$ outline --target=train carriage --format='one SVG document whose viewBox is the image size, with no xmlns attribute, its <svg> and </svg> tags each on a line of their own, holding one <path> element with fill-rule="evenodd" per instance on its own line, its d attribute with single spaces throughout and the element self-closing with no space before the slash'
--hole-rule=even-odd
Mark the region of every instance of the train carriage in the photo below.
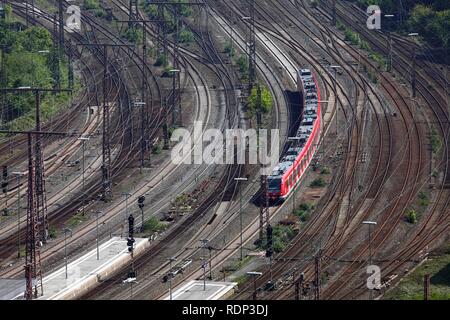
<svg viewBox="0 0 450 320">
<path fill-rule="evenodd" d="M 270 200 L 286 199 L 294 187 L 301 179 L 313 158 L 318 146 L 322 130 L 322 121 L 320 101 L 320 91 L 315 77 L 309 69 L 300 69 L 298 72 L 298 89 L 302 97 L 304 110 L 301 115 L 301 122 L 296 134 L 297 140 L 294 147 L 290 148 L 277 166 L 273 170 L 272 174 L 268 178 L 268 196 Z"/>
</svg>

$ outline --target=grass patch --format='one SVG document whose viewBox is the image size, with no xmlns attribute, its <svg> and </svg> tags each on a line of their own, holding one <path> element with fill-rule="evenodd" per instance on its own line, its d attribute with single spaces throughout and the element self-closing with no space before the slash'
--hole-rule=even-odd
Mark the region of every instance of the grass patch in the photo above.
<svg viewBox="0 0 450 320">
<path fill-rule="evenodd" d="M 69 228 L 73 228 L 78 225 L 88 220 L 88 218 L 85 214 L 84 217 L 81 211 L 80 213 L 78 213 L 73 216 L 68 220 L 67 225 Z"/>
<path fill-rule="evenodd" d="M 164 231 L 167 227 L 166 225 L 160 222 L 157 218 L 153 217 L 151 217 L 151 218 L 144 222 L 144 229 L 143 227 L 144 233 L 151 234 L 157 232 Z"/>
<path fill-rule="evenodd" d="M 430 137 L 430 142 L 432 150 L 433 153 L 437 153 L 440 149 L 441 145 L 441 141 L 439 136 L 435 129 L 434 128 L 431 130 Z"/>
<path fill-rule="evenodd" d="M 391 300 L 423 300 L 423 281 L 425 274 L 430 274 L 430 299 L 435 300 L 450 300 L 450 246 L 442 254 L 431 256 L 428 261 L 425 262 L 410 274 L 403 278 L 398 285 L 384 296 L 384 299 Z"/>
</svg>

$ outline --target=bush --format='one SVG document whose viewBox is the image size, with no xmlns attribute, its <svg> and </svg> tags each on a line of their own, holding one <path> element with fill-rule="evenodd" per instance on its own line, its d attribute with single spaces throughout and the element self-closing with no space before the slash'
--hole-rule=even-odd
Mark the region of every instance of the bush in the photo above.
<svg viewBox="0 0 450 320">
<path fill-rule="evenodd" d="M 328 167 L 324 167 L 322 168 L 320 173 L 326 175 L 331 173 L 330 169 Z"/>
<path fill-rule="evenodd" d="M 98 2 L 98 0 L 84 0 L 83 5 L 83 9 L 88 10 L 92 10 L 101 8 Z"/>
<path fill-rule="evenodd" d="M 406 217 L 406 221 L 412 224 L 415 224 L 417 221 L 417 214 L 415 210 L 413 209 L 411 209 L 407 211 Z"/>
<path fill-rule="evenodd" d="M 166 229 L 166 225 L 160 222 L 157 218 L 153 217 L 150 218 L 150 219 L 144 222 L 144 232 L 147 233 L 151 233 L 163 231 Z"/>
<path fill-rule="evenodd" d="M 155 144 L 152 149 L 152 153 L 155 154 L 160 154 L 162 149 L 161 150 L 161 146 L 159 144 Z"/>
<path fill-rule="evenodd" d="M 192 43 L 194 39 L 194 35 L 193 34 L 190 30 L 183 27 L 179 34 L 179 39 L 181 43 L 185 43 L 187 44 Z"/>
<path fill-rule="evenodd" d="M 162 66 L 166 67 L 168 64 L 168 59 L 166 55 L 163 54 L 158 56 L 154 65 L 155 66 Z"/>
<path fill-rule="evenodd" d="M 262 112 L 266 114 L 270 112 L 272 110 L 273 100 L 269 89 L 263 85 L 259 85 L 261 89 L 261 104 Z M 258 91 L 257 86 L 253 88 L 252 87 L 251 93 L 248 99 L 248 109 L 250 116 L 254 115 L 256 112 L 258 100 Z"/>
<path fill-rule="evenodd" d="M 239 70 L 243 75 L 247 75 L 248 73 L 248 62 L 246 56 L 242 55 L 236 60 L 236 61 L 237 66 L 238 64 Z"/>
<path fill-rule="evenodd" d="M 326 184 L 325 180 L 322 178 L 320 177 L 316 179 L 311 182 L 310 187 L 324 187 Z"/>
<path fill-rule="evenodd" d="M 235 55 L 235 49 L 230 40 L 225 47 L 225 53 L 232 57 Z"/>
</svg>

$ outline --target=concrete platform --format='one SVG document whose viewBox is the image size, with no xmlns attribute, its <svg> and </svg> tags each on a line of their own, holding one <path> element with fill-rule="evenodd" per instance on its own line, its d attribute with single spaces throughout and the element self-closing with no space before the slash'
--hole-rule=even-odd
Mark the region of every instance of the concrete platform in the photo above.
<svg viewBox="0 0 450 320">
<path fill-rule="evenodd" d="M 18 295 L 22 296 L 24 295 L 25 283 L 25 279 L 0 279 L 0 300 L 11 300 L 18 296 Z"/>
<path fill-rule="evenodd" d="M 218 282 L 206 281 L 206 291 L 202 280 L 195 280 L 187 283 L 177 290 L 173 292 L 172 297 L 173 300 L 223 300 L 227 298 L 233 294 L 237 284 L 236 282 Z M 163 299 L 166 300 L 171 300 L 169 295 Z"/>
<path fill-rule="evenodd" d="M 99 260 L 97 260 L 97 252 L 96 248 L 74 261 L 68 263 L 67 279 L 66 280 L 65 266 L 48 275 L 43 278 L 43 283 L 44 295 L 38 298 L 41 300 L 67 300 L 76 299 L 80 297 L 97 286 L 100 281 L 104 281 L 110 277 L 121 268 L 131 263 L 131 254 L 129 253 L 125 238 L 114 237 L 99 246 Z M 134 253 L 134 258 L 142 253 L 150 246 L 150 242 L 146 239 L 136 239 Z M 19 299 L 23 298 L 24 284 L 20 294 L 13 299 Z"/>
</svg>

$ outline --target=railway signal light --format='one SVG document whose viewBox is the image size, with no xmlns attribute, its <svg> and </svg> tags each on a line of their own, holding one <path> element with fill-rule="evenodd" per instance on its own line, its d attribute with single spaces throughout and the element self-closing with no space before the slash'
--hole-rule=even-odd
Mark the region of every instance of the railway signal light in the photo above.
<svg viewBox="0 0 450 320">
<path fill-rule="evenodd" d="M 273 254 L 273 229 L 270 224 L 267 227 L 267 242 L 266 257 L 271 257 Z"/>
<path fill-rule="evenodd" d="M 145 196 L 141 195 L 143 196 L 139 196 L 138 199 L 138 204 L 139 208 L 143 208 L 144 206 Z"/>
<path fill-rule="evenodd" d="M 133 248 L 135 240 L 133 236 L 134 236 L 134 218 L 132 214 L 131 213 L 128 219 L 129 225 L 129 235 L 127 239 L 127 244 L 129 253 L 130 252 L 132 252 L 134 248 Z"/>
</svg>

